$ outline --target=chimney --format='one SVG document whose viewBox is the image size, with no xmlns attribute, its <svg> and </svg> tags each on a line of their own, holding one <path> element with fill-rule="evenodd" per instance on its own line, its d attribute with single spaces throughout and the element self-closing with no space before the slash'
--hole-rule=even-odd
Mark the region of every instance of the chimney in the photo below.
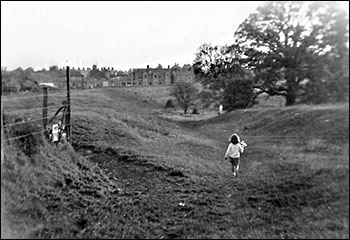
<svg viewBox="0 0 350 240">
<path fill-rule="evenodd" d="M 149 69 L 149 65 L 147 65 L 147 71 Z"/>
<path fill-rule="evenodd" d="M 168 70 L 170 67 L 170 65 L 168 65 Z"/>
</svg>

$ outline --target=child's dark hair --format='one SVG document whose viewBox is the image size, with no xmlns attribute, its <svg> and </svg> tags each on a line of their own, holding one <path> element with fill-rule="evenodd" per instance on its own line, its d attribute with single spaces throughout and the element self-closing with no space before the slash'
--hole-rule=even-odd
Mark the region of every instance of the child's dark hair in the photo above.
<svg viewBox="0 0 350 240">
<path fill-rule="evenodd" d="M 237 136 L 238 135 L 232 135 L 230 141 L 232 144 L 236 144 L 239 143 Z"/>
</svg>

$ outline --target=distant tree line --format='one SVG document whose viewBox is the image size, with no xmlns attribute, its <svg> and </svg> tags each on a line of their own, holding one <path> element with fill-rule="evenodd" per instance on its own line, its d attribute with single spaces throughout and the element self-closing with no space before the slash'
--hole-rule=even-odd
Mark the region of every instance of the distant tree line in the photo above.
<svg viewBox="0 0 350 240">
<path fill-rule="evenodd" d="M 34 91 L 38 92 L 40 91 L 40 87 L 36 80 L 35 80 L 31 74 L 32 69 L 30 68 L 24 70 L 20 68 L 18 68 L 12 71 L 7 71 L 6 68 L 2 67 L 1 70 L 1 94 L 6 94 L 14 92 L 29 91 Z"/>
</svg>

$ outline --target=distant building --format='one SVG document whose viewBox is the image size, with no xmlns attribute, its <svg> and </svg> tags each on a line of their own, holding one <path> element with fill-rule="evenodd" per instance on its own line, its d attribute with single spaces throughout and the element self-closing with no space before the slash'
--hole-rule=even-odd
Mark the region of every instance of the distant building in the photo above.
<svg viewBox="0 0 350 240">
<path fill-rule="evenodd" d="M 171 79 L 171 72 L 169 68 L 168 69 L 158 68 L 149 68 L 149 65 L 147 65 L 147 68 L 141 69 L 134 69 L 130 74 L 130 85 L 141 85 L 145 86 L 150 85 L 170 85 Z"/>
<path fill-rule="evenodd" d="M 69 71 L 70 82 L 71 88 L 75 89 L 77 88 L 79 89 L 87 87 L 84 81 L 84 75 L 81 74 L 80 71 L 76 70 L 74 68 Z"/>
<path fill-rule="evenodd" d="M 130 79 L 126 86 L 131 85 L 155 86 L 160 85 L 170 85 L 174 84 L 176 80 L 180 80 L 181 79 L 190 81 L 194 80 L 194 74 L 191 65 L 184 65 L 184 69 L 177 65 L 174 65 L 171 69 L 169 66 L 165 69 L 162 68 L 160 64 L 158 68 L 149 68 L 149 65 L 147 65 L 147 68 L 141 69 L 134 69 L 130 74 Z"/>
<path fill-rule="evenodd" d="M 177 64 L 170 68 L 170 66 L 164 68 L 159 64 L 157 68 L 150 68 L 148 64 L 146 68 L 134 69 L 127 72 L 114 70 L 114 68 L 104 67 L 98 68 L 97 65 L 93 65 L 92 68 L 76 68 L 72 67 L 69 72 L 71 88 L 73 89 L 90 88 L 136 86 L 160 86 L 162 85 L 167 86 L 172 85 L 177 81 L 183 80 L 190 81 L 194 81 L 194 75 L 192 65 L 187 64 L 181 67 Z M 66 68 L 59 68 L 56 66 L 51 66 L 49 71 L 43 70 L 37 72 L 33 72 L 33 77 L 37 80 L 39 84 L 45 84 L 52 85 L 59 88 L 65 88 L 67 80 L 66 72 Z"/>
<path fill-rule="evenodd" d="M 183 68 L 180 70 L 174 71 L 174 77 L 176 82 L 181 80 L 184 81 L 193 81 L 194 79 L 194 73 L 192 68 Z"/>
<path fill-rule="evenodd" d="M 35 72 L 32 72 L 31 74 L 35 80 L 39 85 L 48 85 L 53 87 L 60 88 L 64 87 L 62 83 L 61 76 L 62 75 L 58 72 L 53 74 L 52 72 L 48 71 L 39 71 Z M 63 77 L 65 77 L 64 75 Z"/>
</svg>

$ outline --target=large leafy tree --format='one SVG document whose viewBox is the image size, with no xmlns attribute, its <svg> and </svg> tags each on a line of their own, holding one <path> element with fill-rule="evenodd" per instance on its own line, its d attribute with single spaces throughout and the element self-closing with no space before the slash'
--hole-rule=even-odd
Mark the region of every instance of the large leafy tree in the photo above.
<svg viewBox="0 0 350 240">
<path fill-rule="evenodd" d="M 320 90 L 326 82 L 341 80 L 346 82 L 346 67 L 337 73 L 331 63 L 335 60 L 339 63 L 348 56 L 348 19 L 348 15 L 335 6 L 335 2 L 305 2 L 283 1 L 273 1 L 266 3 L 257 9 L 257 13 L 251 14 L 239 27 L 235 33 L 236 41 L 234 45 L 239 50 L 242 57 L 240 61 L 245 67 L 254 72 L 254 85 L 261 93 L 265 92 L 270 95 L 281 95 L 286 97 L 286 105 L 293 105 L 304 84 L 311 86 L 318 86 Z M 314 94 L 319 93 L 313 88 Z M 340 90 L 335 83 L 335 89 Z"/>
</svg>

